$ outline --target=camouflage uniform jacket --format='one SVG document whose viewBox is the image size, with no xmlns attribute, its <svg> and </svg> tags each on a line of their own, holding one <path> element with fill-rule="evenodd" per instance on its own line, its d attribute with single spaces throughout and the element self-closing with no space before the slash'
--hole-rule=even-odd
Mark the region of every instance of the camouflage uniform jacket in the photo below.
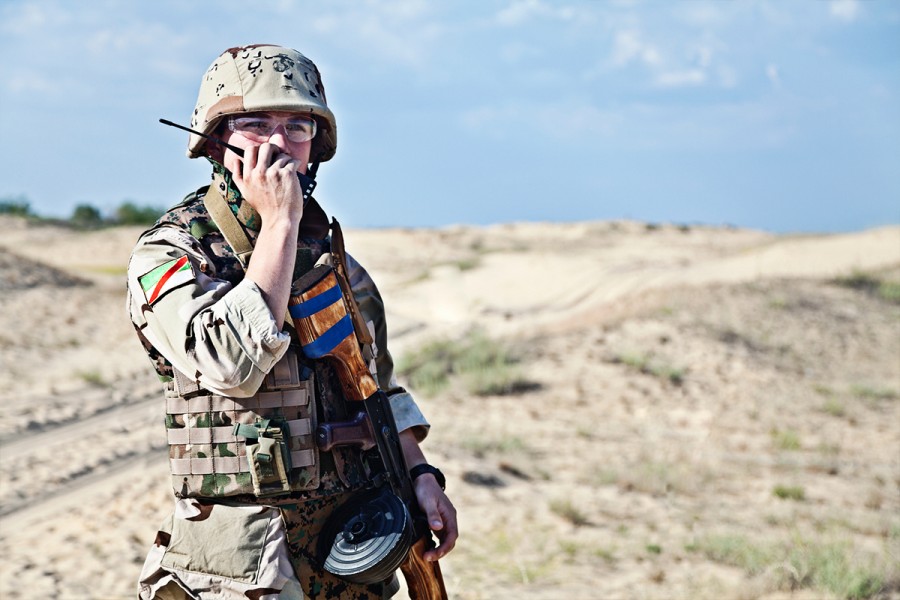
<svg viewBox="0 0 900 600">
<path fill-rule="evenodd" d="M 161 217 L 157 223 L 140 237 L 129 262 L 127 307 L 136 331 L 158 375 L 170 390 L 177 371 L 187 376 L 209 393 L 237 399 L 253 396 L 292 344 L 291 327 L 272 315 L 255 283 L 244 278 L 243 269 L 202 202 L 207 187 L 198 189 Z M 363 482 L 362 466 L 354 449 L 340 448 L 330 453 L 321 453 L 319 487 L 284 498 L 229 497 L 226 503 L 238 506 L 266 505 L 279 507 L 286 525 L 292 563 L 305 588 L 327 580 L 328 575 L 310 566 L 298 540 L 309 537 L 310 531 L 300 531 L 314 512 L 316 522 L 321 520 L 325 506 L 333 506 L 340 496 Z M 370 275 L 349 255 L 346 262 L 351 288 L 365 320 L 374 334 L 378 383 L 389 397 L 399 430 L 412 429 L 421 441 L 429 426 L 412 397 L 394 379 L 392 358 L 387 349 L 387 336 L 382 299 Z M 301 220 L 294 279 L 309 269 L 330 247 L 327 218 L 315 200 L 309 200 Z M 331 421 L 349 418 L 332 369 L 322 361 L 309 361 L 299 354 L 300 370 L 314 369 L 319 420 Z M 161 531 L 142 572 L 142 597 L 171 581 L 171 575 L 197 571 L 187 564 L 182 571 L 161 561 L 173 530 L 171 524 Z M 242 199 L 225 171 L 215 164 L 214 184 L 218 186 L 252 242 L 260 230 L 258 214 Z M 188 495 L 203 503 L 206 493 L 185 494 L 175 485 L 178 507 L 197 505 Z M 236 583 L 235 591 L 257 589 L 257 581 L 247 589 Z M 284 554 L 284 550 L 263 549 L 267 553 Z M 177 530 L 179 519 L 177 509 L 173 519 Z M 332 587 L 344 585 L 339 581 L 331 581 Z"/>
</svg>

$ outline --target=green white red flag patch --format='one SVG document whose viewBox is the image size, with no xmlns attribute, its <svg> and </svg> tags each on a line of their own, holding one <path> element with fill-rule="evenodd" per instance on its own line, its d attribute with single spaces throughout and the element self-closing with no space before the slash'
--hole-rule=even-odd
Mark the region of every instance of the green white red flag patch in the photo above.
<svg viewBox="0 0 900 600">
<path fill-rule="evenodd" d="M 169 292 L 195 280 L 195 276 L 190 262 L 186 254 L 178 258 L 167 262 L 155 268 L 138 279 L 144 292 L 147 302 L 151 306 Z"/>
</svg>

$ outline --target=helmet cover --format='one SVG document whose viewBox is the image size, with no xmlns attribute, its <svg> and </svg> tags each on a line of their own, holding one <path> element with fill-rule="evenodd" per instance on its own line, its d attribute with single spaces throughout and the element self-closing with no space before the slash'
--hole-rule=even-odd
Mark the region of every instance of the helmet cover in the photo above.
<svg viewBox="0 0 900 600">
<path fill-rule="evenodd" d="M 308 114 L 317 121 L 317 132 L 311 143 L 310 162 L 325 162 L 334 156 L 337 141 L 335 117 L 328 107 L 320 74 L 314 63 L 296 50 L 267 44 L 259 44 L 228 49 L 217 57 L 203 76 L 196 105 L 191 120 L 191 127 L 208 135 L 213 135 L 222 118 L 234 114 L 262 111 L 283 111 Z M 187 154 L 190 159 L 206 155 L 206 139 L 191 133 Z"/>
</svg>

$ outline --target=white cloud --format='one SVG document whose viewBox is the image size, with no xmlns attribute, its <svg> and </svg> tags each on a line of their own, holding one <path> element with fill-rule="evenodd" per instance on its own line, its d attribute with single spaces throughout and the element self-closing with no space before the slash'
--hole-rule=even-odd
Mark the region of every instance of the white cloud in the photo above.
<svg viewBox="0 0 900 600">
<path fill-rule="evenodd" d="M 697 27 L 705 27 L 720 26 L 727 20 L 726 11 L 722 10 L 721 3 L 695 3 L 680 2 L 674 3 L 672 7 L 680 18 L 690 25 Z"/>
<path fill-rule="evenodd" d="M 71 13 L 55 3 L 26 2 L 18 5 L 12 4 L 4 8 L 0 22 L 0 31 L 14 35 L 26 36 L 31 35 L 39 35 L 49 28 L 61 26 L 70 21 Z"/>
<path fill-rule="evenodd" d="M 732 67 L 725 65 L 721 65 L 716 71 L 719 84 L 723 89 L 732 89 L 738 86 L 739 80 L 737 72 Z"/>
<path fill-rule="evenodd" d="M 37 74 L 38 73 L 21 73 L 13 75 L 7 82 L 5 86 L 12 94 L 30 94 L 34 93 L 46 95 L 52 95 L 57 94 L 60 90 L 60 82 Z"/>
<path fill-rule="evenodd" d="M 765 71 L 766 75 L 773 87 L 777 89 L 781 87 L 781 80 L 778 66 L 774 64 L 770 64 L 766 66 Z"/>
<path fill-rule="evenodd" d="M 701 45 L 695 49 L 696 59 L 699 67 L 706 69 L 711 65 L 713 57 L 713 51 L 711 47 L 705 45 Z"/>
<path fill-rule="evenodd" d="M 553 6 L 540 0 L 515 0 L 496 14 L 495 20 L 500 25 L 510 27 L 520 25 L 534 18 L 551 18 L 561 20 L 572 20 L 577 15 L 572 7 L 559 7 Z"/>
<path fill-rule="evenodd" d="M 612 65 L 616 67 L 623 67 L 633 62 L 638 62 L 648 66 L 655 67 L 662 63 L 660 52 L 652 45 L 642 40 L 640 34 L 634 30 L 619 31 L 614 37 L 611 58 Z"/>
<path fill-rule="evenodd" d="M 514 64 L 524 60 L 536 58 L 543 54 L 542 50 L 538 47 L 532 44 L 528 44 L 517 41 L 513 41 L 508 43 L 503 44 L 500 49 L 499 56 L 505 63 Z"/>
<path fill-rule="evenodd" d="M 473 108 L 460 114 L 459 121 L 462 127 L 472 132 L 486 135 L 499 140 L 517 140 L 523 132 L 539 141 L 549 139 L 564 140 L 582 140 L 599 137 L 611 137 L 622 119 L 618 111 L 606 111 L 587 103 L 571 101 L 565 101 L 552 104 L 508 103 L 504 105 L 492 105 Z"/>
<path fill-rule="evenodd" d="M 706 83 L 707 79 L 706 71 L 698 68 L 692 69 L 661 72 L 657 75 L 654 81 L 655 85 L 666 88 L 694 86 L 698 86 Z"/>
<path fill-rule="evenodd" d="M 321 10 L 311 22 L 312 29 L 318 34 L 329 37 L 336 43 L 345 47 L 353 53 L 363 53 L 368 59 L 389 64 L 419 69 L 430 66 L 434 48 L 439 48 L 446 26 L 436 19 L 430 11 L 431 5 L 423 2 L 399 3 L 374 3 L 351 4 L 329 13 Z"/>
<path fill-rule="evenodd" d="M 858 0 L 832 0 L 829 5 L 829 11 L 830 15 L 840 20 L 851 22 L 856 20 L 860 13 L 861 7 Z"/>
</svg>

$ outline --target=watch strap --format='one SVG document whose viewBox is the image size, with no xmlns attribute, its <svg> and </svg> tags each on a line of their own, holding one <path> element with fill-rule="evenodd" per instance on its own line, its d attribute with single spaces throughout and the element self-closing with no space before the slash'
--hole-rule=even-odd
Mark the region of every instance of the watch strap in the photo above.
<svg viewBox="0 0 900 600">
<path fill-rule="evenodd" d="M 420 476 L 427 473 L 433 474 L 442 490 L 445 490 L 446 482 L 444 474 L 436 467 L 427 463 L 422 463 L 411 468 L 409 471 L 410 478 L 414 481 Z"/>
</svg>

